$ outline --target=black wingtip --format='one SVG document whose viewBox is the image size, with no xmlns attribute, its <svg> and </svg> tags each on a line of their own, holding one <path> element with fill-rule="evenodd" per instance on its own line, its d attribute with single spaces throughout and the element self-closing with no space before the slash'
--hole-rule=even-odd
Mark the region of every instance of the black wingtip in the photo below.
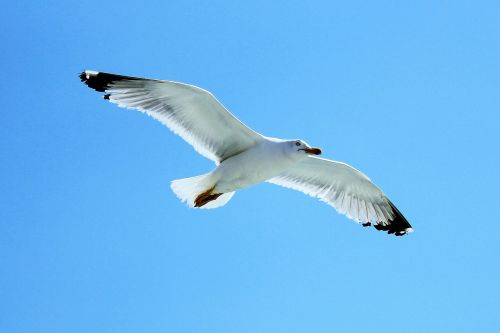
<svg viewBox="0 0 500 333">
<path fill-rule="evenodd" d="M 391 222 L 390 220 L 390 224 L 385 225 L 377 224 L 374 225 L 375 229 L 381 231 L 385 231 L 389 234 L 393 234 L 396 236 L 402 236 L 413 231 L 412 227 L 410 224 L 398 209 L 394 205 L 393 203 L 389 201 L 389 204 L 391 207 L 395 216 Z"/>
<path fill-rule="evenodd" d="M 80 80 L 84 83 L 89 87 L 97 91 L 101 92 L 105 92 L 109 88 L 111 84 L 118 81 L 125 80 L 131 81 L 134 80 L 138 80 L 139 78 L 120 75 L 113 74 L 109 73 L 86 70 L 86 71 L 80 73 L 79 76 Z"/>
<path fill-rule="evenodd" d="M 101 92 L 105 92 L 108 87 L 109 83 L 113 81 L 109 76 L 110 75 L 102 75 L 106 73 L 87 71 L 83 71 L 79 76 L 81 81 L 84 83 L 89 87 L 97 91 Z"/>
<path fill-rule="evenodd" d="M 86 73 L 85 72 L 81 72 L 79 75 L 80 80 L 83 82 L 85 82 L 87 80 L 86 75 Z"/>
</svg>

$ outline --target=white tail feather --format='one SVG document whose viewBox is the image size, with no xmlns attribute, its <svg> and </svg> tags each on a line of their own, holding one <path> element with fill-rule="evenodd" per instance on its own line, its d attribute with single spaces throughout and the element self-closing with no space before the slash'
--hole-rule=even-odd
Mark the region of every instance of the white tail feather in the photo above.
<svg viewBox="0 0 500 333">
<path fill-rule="evenodd" d="M 211 173 L 189 178 L 175 180 L 171 182 L 171 188 L 175 194 L 181 201 L 186 203 L 190 208 L 194 208 L 194 202 L 197 196 L 211 188 L 216 184 Z M 226 204 L 234 194 L 234 192 L 228 192 L 230 193 L 225 193 L 215 200 L 209 202 L 200 208 L 210 209 L 220 207 Z"/>
</svg>

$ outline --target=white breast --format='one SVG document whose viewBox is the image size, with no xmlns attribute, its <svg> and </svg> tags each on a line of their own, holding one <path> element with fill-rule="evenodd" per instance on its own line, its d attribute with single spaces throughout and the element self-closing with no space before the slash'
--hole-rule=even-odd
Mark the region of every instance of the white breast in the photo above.
<svg viewBox="0 0 500 333">
<path fill-rule="evenodd" d="M 238 155 L 232 157 L 222 162 L 214 172 L 218 180 L 214 192 L 223 193 L 229 192 L 256 184 L 265 181 L 278 175 L 292 165 L 297 162 L 283 151 L 278 143 L 266 141 Z"/>
</svg>

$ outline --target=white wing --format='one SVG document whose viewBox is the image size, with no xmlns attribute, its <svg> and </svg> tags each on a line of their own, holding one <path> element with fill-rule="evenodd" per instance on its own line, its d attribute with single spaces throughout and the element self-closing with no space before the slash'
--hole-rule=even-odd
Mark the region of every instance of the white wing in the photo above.
<svg viewBox="0 0 500 333">
<path fill-rule="evenodd" d="M 87 70 L 80 75 L 81 80 L 91 88 L 106 93 L 105 98 L 121 107 L 132 108 L 143 112 L 158 120 L 193 146 L 195 150 L 204 156 L 218 163 L 251 147 L 264 138 L 246 126 L 228 111 L 211 93 L 195 86 L 174 82 L 131 77 Z"/>
<path fill-rule="evenodd" d="M 386 231 L 400 236 L 412 231 L 410 224 L 377 186 L 373 184 L 367 176 L 347 164 L 314 157 L 308 157 L 277 177 L 268 180 L 268 182 L 288 188 L 300 191 L 311 196 L 316 197 L 334 207 L 337 211 L 362 224 L 367 227 L 373 223 L 376 229 Z"/>
</svg>

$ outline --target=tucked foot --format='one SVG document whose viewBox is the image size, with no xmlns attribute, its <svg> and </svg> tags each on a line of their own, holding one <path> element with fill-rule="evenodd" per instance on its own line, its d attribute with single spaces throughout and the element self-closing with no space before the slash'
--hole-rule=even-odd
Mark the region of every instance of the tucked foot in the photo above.
<svg viewBox="0 0 500 333">
<path fill-rule="evenodd" d="M 212 193 L 214 187 L 208 190 L 204 192 L 203 192 L 197 196 L 194 202 L 194 207 L 201 207 L 203 206 L 209 202 L 215 200 L 223 194 L 224 193 Z"/>
</svg>

